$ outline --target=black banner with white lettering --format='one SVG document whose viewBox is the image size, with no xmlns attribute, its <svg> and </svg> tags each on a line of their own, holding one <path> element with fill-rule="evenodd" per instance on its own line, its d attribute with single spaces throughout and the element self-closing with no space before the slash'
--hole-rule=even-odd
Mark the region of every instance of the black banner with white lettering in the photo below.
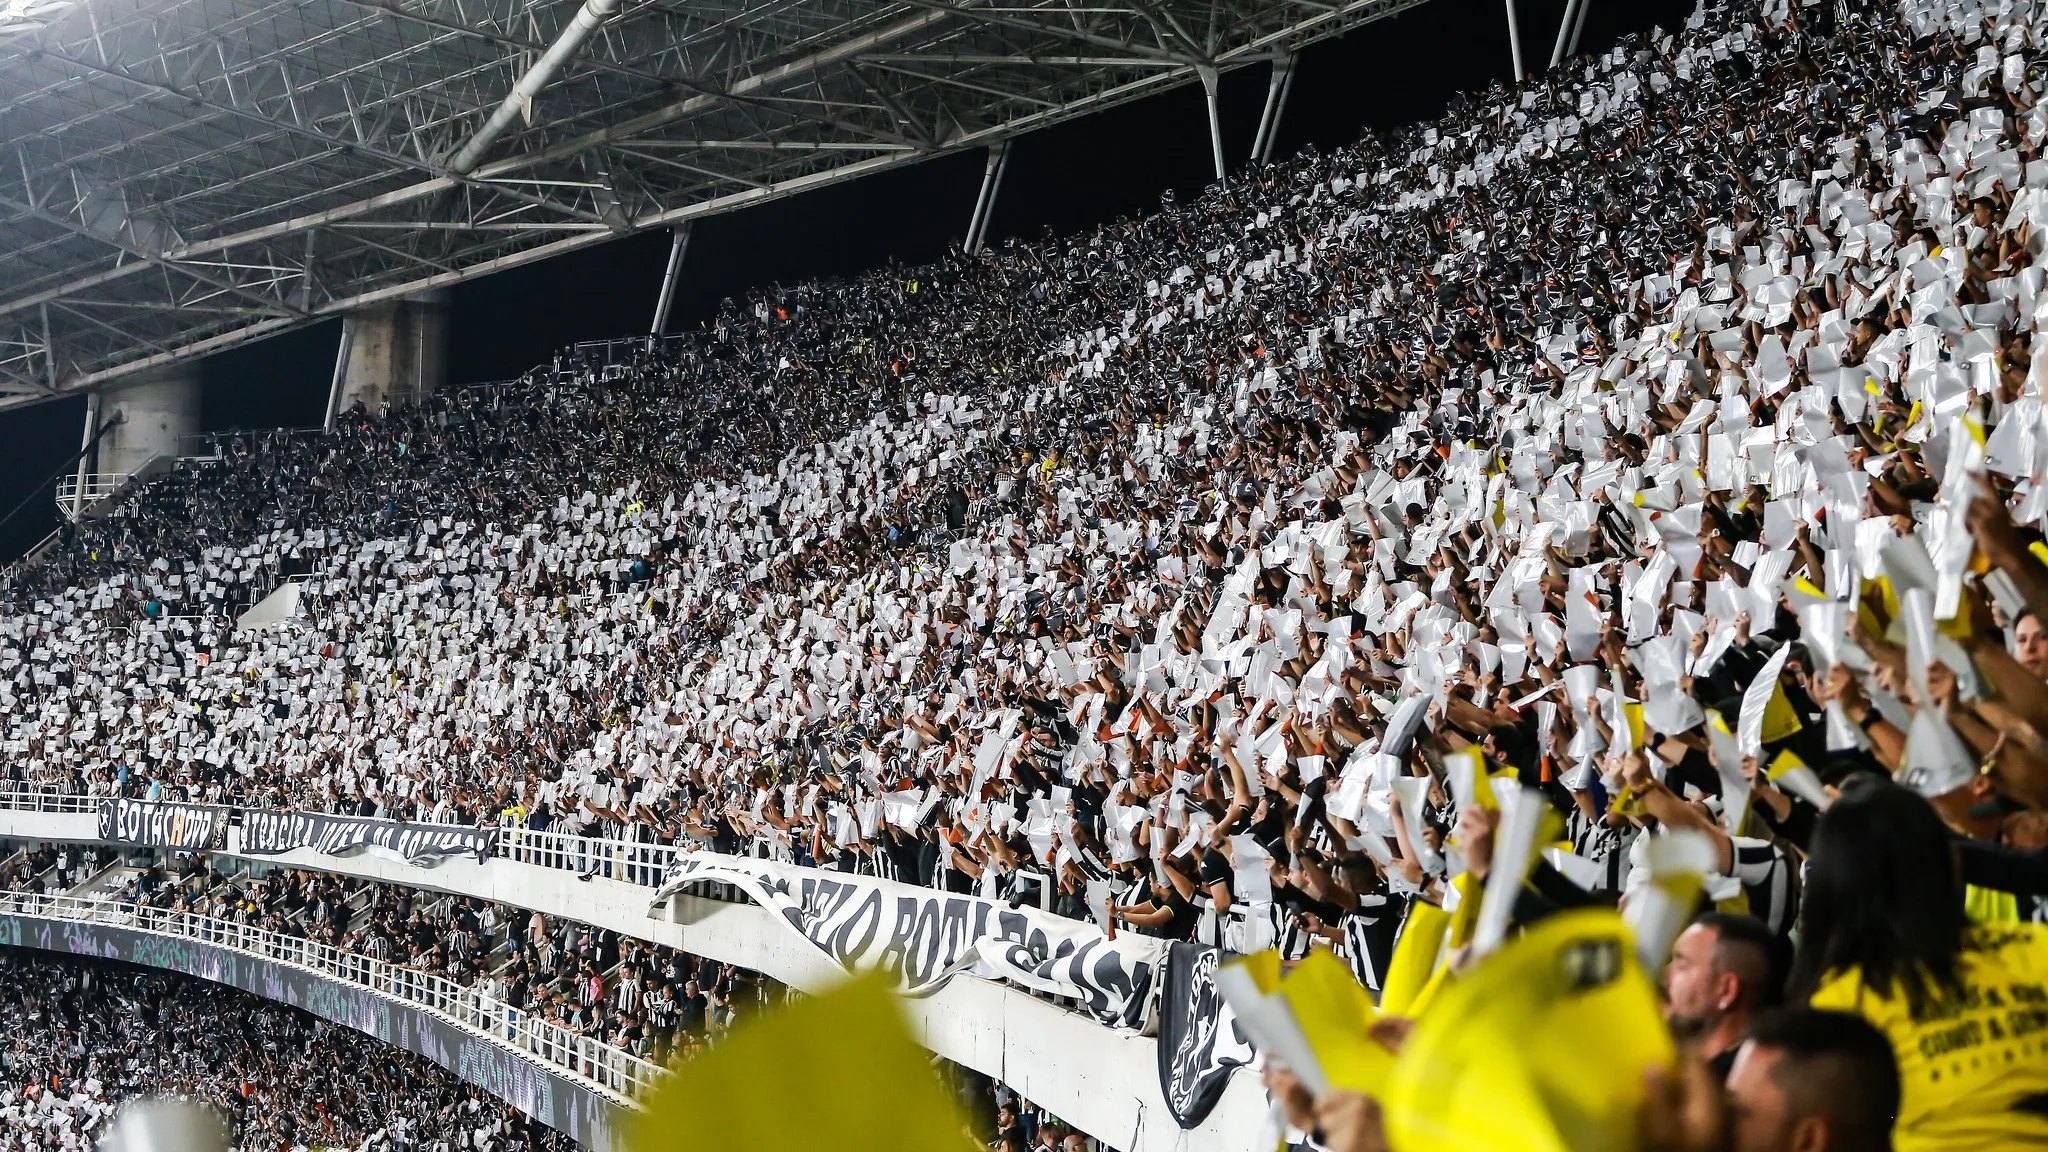
<svg viewBox="0 0 2048 1152">
<path fill-rule="evenodd" d="M 219 848 L 227 823 L 227 811 L 221 808 L 181 803 L 111 799 L 101 801 L 98 807 L 98 838 L 103 841 L 195 851 Z"/>
<path fill-rule="evenodd" d="M 420 866 L 433 866 L 451 855 L 468 854 L 480 862 L 490 859 L 495 845 L 497 829 L 457 825 L 428 824 L 303 812 L 248 810 L 243 815 L 241 851 L 251 855 L 276 855 L 304 848 L 335 856 L 346 856 L 365 851 Z"/>
<path fill-rule="evenodd" d="M 1170 1112 L 1183 1130 L 1200 1124 L 1221 1098 L 1233 1068 L 1250 1063 L 1255 1054 L 1223 1000 L 1215 980 L 1216 968 L 1224 956 L 1218 950 L 1197 943 L 1175 942 L 1166 957 L 1157 1049 L 1161 1090 Z"/>
<path fill-rule="evenodd" d="M 0 946 L 28 947 L 156 967 L 231 986 L 308 1012 L 424 1057 L 594 1152 L 616 1152 L 624 1146 L 623 1134 L 632 1121 L 631 1110 L 576 1080 L 556 1072 L 509 1046 L 444 1020 L 429 1011 L 298 966 L 275 962 L 196 940 L 112 926 L 0 913 Z"/>
</svg>

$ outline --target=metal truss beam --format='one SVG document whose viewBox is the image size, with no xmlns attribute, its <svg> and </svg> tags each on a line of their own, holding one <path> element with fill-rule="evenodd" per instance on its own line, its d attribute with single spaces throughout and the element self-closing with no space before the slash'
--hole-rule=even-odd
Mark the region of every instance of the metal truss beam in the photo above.
<svg viewBox="0 0 2048 1152">
<path fill-rule="evenodd" d="M 561 53 L 549 84 L 520 95 L 520 81 L 581 7 L 514 0 L 155 0 L 140 7 L 73 5 L 33 35 L 0 43 L 0 292 L 0 408 L 109 384 L 129 371 L 207 354 L 328 316 L 572 252 L 623 233 L 660 229 L 960 151 L 998 146 L 1034 129 L 1293 53 L 1426 0 L 740 0 L 634 0 Z M 1287 89 L 1279 84 L 1253 155 L 1270 155 Z M 985 202 L 970 224 L 969 244 L 982 243 L 992 213 Z M 454 171 L 465 141 L 482 140 L 472 172 Z"/>
</svg>

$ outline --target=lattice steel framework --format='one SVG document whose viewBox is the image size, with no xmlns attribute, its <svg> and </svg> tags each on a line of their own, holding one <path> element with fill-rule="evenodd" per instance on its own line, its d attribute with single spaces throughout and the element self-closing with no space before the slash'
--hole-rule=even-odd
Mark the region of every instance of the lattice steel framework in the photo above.
<svg viewBox="0 0 2048 1152">
<path fill-rule="evenodd" d="M 206 354 L 349 309 L 537 260 L 635 231 L 666 226 L 1009 137 L 1072 116 L 1270 58 L 1423 3 L 1418 0 L 616 0 L 0 0 L 0 408 L 94 387 L 143 367 Z M 578 17 L 599 22 L 536 97 L 519 100 L 515 87 Z M 517 114 L 501 135 L 482 130 L 510 94 Z"/>
</svg>

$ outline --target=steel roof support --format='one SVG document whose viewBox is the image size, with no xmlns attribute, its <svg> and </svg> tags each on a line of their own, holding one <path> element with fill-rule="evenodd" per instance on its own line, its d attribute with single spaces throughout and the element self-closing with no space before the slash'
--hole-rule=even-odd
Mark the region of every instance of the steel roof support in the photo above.
<svg viewBox="0 0 2048 1152">
<path fill-rule="evenodd" d="M 1000 141 L 1169 88 L 1203 82 L 1206 101 L 1219 73 L 1281 57 L 1426 0 L 718 0 L 635 0 L 592 29 L 539 90 L 529 74 L 589 1 L 465 0 L 415 11 L 417 0 L 165 0 L 136 10 L 81 6 L 43 31 L 40 56 L 6 46 L 7 112 L 0 130 L 0 246 L 0 321 L 8 340 L 0 364 L 0 410 L 48 398 L 46 343 L 59 349 L 57 394 L 100 387 L 136 370 L 196 357 L 332 315 L 586 248 L 620 232 L 651 230 Z M 1274 156 L 1291 88 L 1282 80 L 1250 154 Z M 1000 157 L 967 239 L 984 251 L 1007 162 Z M 519 107 L 487 146 L 475 142 L 492 117 L 506 118 L 508 91 Z M 531 117 L 521 83 L 542 94 L 548 115 Z M 459 174 L 448 163 L 474 146 L 475 168 Z M 1221 110 L 1211 121 L 1212 162 L 1217 161 Z M 49 305 L 50 341 L 39 332 L 39 306 Z"/>
<path fill-rule="evenodd" d="M 1566 56 L 1574 56 L 1579 52 L 1580 38 L 1585 24 L 1586 16 L 1592 0 L 1577 0 L 1577 11 L 1573 24 L 1569 43 L 1566 48 Z"/>
<path fill-rule="evenodd" d="M 1296 60 L 1293 53 L 1285 53 L 1274 57 L 1268 92 L 1250 159 L 1261 164 L 1271 161 L 1279 126 L 1291 88 Z"/>
<path fill-rule="evenodd" d="M 1576 14 L 1583 0 L 1567 0 L 1561 19 L 1549 66 L 1555 69 L 1565 57 Z"/>
<path fill-rule="evenodd" d="M 1227 186 L 1227 173 L 1223 149 L 1218 100 L 1218 89 L 1219 73 L 1213 66 L 1201 65 L 1196 68 L 1205 96 L 1214 167 L 1217 181 Z"/>
<path fill-rule="evenodd" d="M 357 317 L 351 313 L 343 316 L 342 327 L 323 425 L 324 430 L 332 431 L 341 409 L 349 364 L 357 331 Z M 92 395 L 97 396 L 96 390 Z"/>
<path fill-rule="evenodd" d="M 307 126 L 264 114 L 254 109 L 221 104 L 198 94 L 127 73 L 120 69 L 46 51 L 47 57 L 83 70 L 93 72 L 228 116 L 241 118 L 265 125 L 280 133 L 301 137 L 340 151 L 359 153 L 390 165 L 395 169 L 410 169 L 439 176 L 448 174 L 432 163 L 362 141 L 350 141 Z M 530 202 L 538 206 L 593 222 L 601 222 L 597 215 L 538 196 L 507 189 L 499 189 L 507 195 Z M 591 3 L 608 2 L 604 0 L 587 0 Z M 516 91 L 505 99 L 513 101 Z M 615 6 L 619 0 L 607 0 Z"/>
<path fill-rule="evenodd" d="M 1006 165 L 1010 141 L 1002 138 L 990 146 L 984 176 L 970 222 L 964 248 L 969 256 L 977 254 L 981 249 L 988 221 L 992 213 Z"/>
<path fill-rule="evenodd" d="M 928 12 L 819 51 L 801 59 L 748 76 L 716 95 L 697 95 L 536 151 L 498 161 L 485 167 L 486 178 L 543 162 L 579 154 L 592 148 L 635 137 L 660 126 L 700 112 L 739 96 L 745 96 L 854 58 L 869 50 L 932 26 L 948 18 L 942 12 Z"/>
<path fill-rule="evenodd" d="M 514 119 L 524 115 L 531 119 L 531 102 L 595 29 L 619 9 L 620 0 L 586 0 L 576 16 L 541 57 L 532 65 L 507 94 L 483 126 L 468 140 L 449 165 L 451 171 L 464 175 L 474 170 L 486 152 Z"/>
<path fill-rule="evenodd" d="M 243 297 L 265 307 L 282 307 L 278 301 L 258 294 L 232 282 L 218 279 L 156 253 L 133 245 L 114 235 L 100 233 L 66 217 L 39 207 L 32 207 L 0 196 L 0 206 L 81 236 L 101 242 L 143 262 L 161 267 L 190 278 L 218 291 Z"/>
<path fill-rule="evenodd" d="M 103 392 L 94 391 L 87 394 L 79 460 L 75 476 L 73 500 L 67 516 L 75 522 L 82 516 L 88 475 L 95 471 L 94 451 L 98 438 L 95 433 L 99 426 Z"/>
<path fill-rule="evenodd" d="M 935 13 L 955 16 L 979 23 L 1008 28 L 1035 35 L 1048 36 L 1101 48 L 1143 55 L 1184 64 L 1195 64 L 1199 59 L 1160 48 L 1098 35 L 1071 28 L 1028 20 L 962 5 L 943 3 L 938 0 L 906 0 L 907 4 Z M 1058 16 L 1059 9 L 1049 9 L 1047 15 Z"/>
<path fill-rule="evenodd" d="M 59 372 L 56 359 L 56 349 L 52 334 L 48 303 L 40 305 L 40 314 L 45 375 L 47 389 L 53 394 L 57 391 L 59 384 Z"/>
<path fill-rule="evenodd" d="M 653 318 L 650 334 L 650 338 L 658 338 L 664 333 L 669 319 L 676 283 L 685 258 L 692 230 L 692 221 L 686 220 L 672 228 L 670 251 Z"/>
<path fill-rule="evenodd" d="M 1526 77 L 1517 20 L 1515 0 L 1506 0 L 1506 15 L 1515 83 L 1520 84 Z"/>
</svg>

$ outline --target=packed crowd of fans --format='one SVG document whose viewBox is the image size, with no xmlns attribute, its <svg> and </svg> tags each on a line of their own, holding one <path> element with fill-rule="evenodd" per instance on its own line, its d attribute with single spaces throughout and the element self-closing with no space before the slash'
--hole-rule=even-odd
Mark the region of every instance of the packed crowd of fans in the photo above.
<svg viewBox="0 0 2048 1152">
<path fill-rule="evenodd" d="M 1527 83 L 1457 100 L 1440 121 L 1279 164 L 1088 235 L 759 294 L 683 344 L 605 364 L 569 357 L 520 384 L 349 419 L 325 437 L 250 437 L 220 462 L 180 470 L 16 580 L 0 631 L 0 699 L 13 771 L 43 787 L 538 827 L 747 852 L 1004 897 L 1055 883 L 1064 914 L 1089 916 L 1105 884 L 1123 925 L 1234 949 L 1334 947 L 1378 991 L 1402 926 L 1488 868 L 1489 812 L 1472 780 L 1502 773 L 1556 810 L 1568 841 L 1535 866 L 1541 908 L 1624 901 L 1643 891 L 1657 830 L 1689 829 L 1714 846 L 1706 899 L 1802 946 L 1793 986 L 1811 995 L 1860 970 L 1859 1005 L 1898 1042 L 1909 1027 L 1869 1003 L 1908 996 L 1915 1022 L 1964 990 L 1993 923 L 2032 948 L 2048 833 L 2048 564 L 2038 255 L 2048 240 L 2048 14 L 2037 0 L 1709 0 L 1680 31 L 1635 37 Z M 1930 852 L 1917 878 L 1871 861 L 1860 893 L 1821 867 L 1837 795 L 1849 816 L 1955 835 L 1965 871 Z M 1936 1103 L 1994 1073 L 1906 1059 L 1901 1145 L 1940 1147 L 1958 1112 Z M 237 631 L 231 614 L 286 579 L 303 580 L 303 615 L 265 632 Z M 2033 1138 L 2024 1092 L 1986 1102 Z M 1871 926 L 1925 914 L 1942 925 L 1910 937 Z"/>
<path fill-rule="evenodd" d="M 662 1062 L 686 1061 L 730 1027 L 739 1015 L 784 996 L 778 986 L 757 974 L 603 929 L 471 897 L 442 895 L 399 885 L 347 879 L 332 874 L 286 869 L 221 873 L 205 857 L 188 857 L 172 867 L 135 870 L 99 894 L 102 899 L 197 915 L 315 942 L 465 984 L 493 1000 L 646 1059 Z M 7 880 L 11 890 L 59 893 L 76 888 L 112 860 L 112 853 L 57 846 L 28 854 Z"/>
<path fill-rule="evenodd" d="M 455 1078 L 437 1065 L 348 1029 L 221 985 L 173 974 L 96 961 L 11 952 L 0 956 L 0 1001 L 9 1025 L 0 1045 L 0 1150 L 77 1152 L 98 1146 L 125 1100 L 165 1096 L 189 1100 L 217 1113 L 239 1149 L 272 1151 L 312 1148 L 388 1152 L 471 1149 L 477 1152 L 574 1152 L 574 1143 Z"/>
<path fill-rule="evenodd" d="M 788 995 L 765 977 L 649 942 L 487 901 L 288 868 L 222 873 L 205 857 L 183 857 L 166 867 L 124 869 L 120 882 L 98 889 L 98 899 L 197 915 L 322 943 L 470 985 L 486 996 L 672 1068 L 695 1058 L 744 1017 Z M 312 1058 L 325 1046 L 360 1052 L 367 1040 L 354 1036 L 329 1044 L 329 1025 L 277 1005 L 248 1019 L 228 1019 L 246 996 L 231 989 L 186 997 L 191 988 L 212 987 L 174 974 L 149 983 L 136 971 L 0 949 L 0 1001 L 40 1022 L 49 998 L 93 991 L 92 981 L 162 997 L 165 986 L 177 994 L 160 1003 L 183 1005 L 210 1040 L 209 1053 L 258 1038 L 275 1053 L 274 1036 L 299 1044 L 310 1026 Z M 22 1057 L 0 1051 L 0 1124 L 14 1127 L 13 1144 L 0 1135 L 0 1152 L 42 1148 L 85 1149 L 99 1144 L 124 1094 L 103 1089 L 109 1052 L 96 1047 L 104 1038 L 71 1025 L 70 1043 L 52 1048 L 68 1056 L 94 1053 L 98 1062 L 69 1066 L 82 1080 L 58 1074 L 48 1103 L 40 1086 L 20 1096 Z M 996 1147 L 1039 1145 L 1060 1152 L 1092 1152 L 1094 1142 L 1006 1087 L 948 1066 L 972 1130 L 994 1132 Z M 397 1148 L 445 1149 L 433 1134 L 403 1125 L 366 1143 L 346 1142 L 350 1127 L 325 1120 L 326 1108 L 313 1108 L 317 1136 L 294 1118 L 267 1115 L 274 1095 L 248 1088 L 240 1110 L 226 1110 L 244 1149 Z M 77 889 L 121 861 L 112 850 L 57 844 L 23 852 L 4 878 L 4 891 L 60 894 Z M 460 1149 L 574 1148 L 572 1143 L 511 1113 L 499 1119 L 488 1109 Z M 146 1064 L 135 1095 L 211 1100 L 184 1080 L 159 1078 Z M 400 1051 L 385 1068 L 394 1091 L 423 1063 Z M 17 995 L 32 986 L 43 994 L 23 1002 Z M 281 1033 L 270 1027 L 281 1019 L 294 1025 Z"/>
</svg>

